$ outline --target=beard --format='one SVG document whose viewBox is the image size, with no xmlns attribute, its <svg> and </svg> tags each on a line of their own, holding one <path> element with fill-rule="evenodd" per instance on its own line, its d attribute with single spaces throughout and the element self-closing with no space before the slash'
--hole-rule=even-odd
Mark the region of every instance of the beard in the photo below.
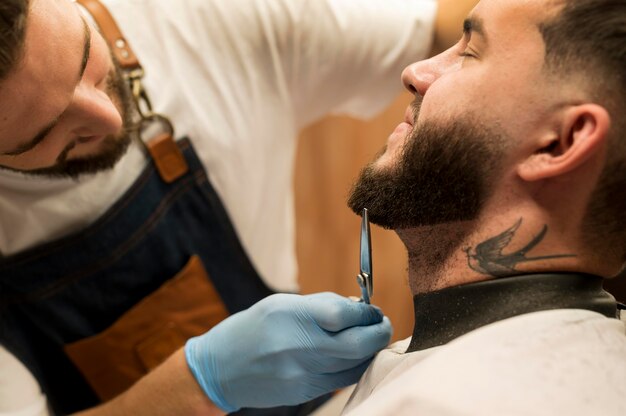
<svg viewBox="0 0 626 416">
<path fill-rule="evenodd" d="M 113 168 L 116 164 L 126 152 L 132 140 L 130 134 L 121 134 L 114 136 L 107 136 L 102 141 L 100 150 L 97 154 L 80 158 L 67 160 L 67 153 L 75 147 L 74 143 L 65 148 L 53 166 L 24 171 L 19 172 L 30 175 L 58 178 L 68 177 L 74 179 L 86 174 L 91 174 L 107 170 Z"/>
<path fill-rule="evenodd" d="M 391 167 L 377 168 L 373 161 L 363 169 L 349 194 L 348 205 L 355 213 L 360 214 L 363 208 L 367 208 L 369 218 L 372 222 L 385 228 L 395 230 L 473 220 L 477 218 L 491 193 L 497 172 L 501 171 L 501 160 L 505 143 L 504 136 L 489 130 L 468 118 L 446 123 L 425 122 L 413 129 L 400 152 L 399 160 Z M 419 110 L 419 103 L 415 103 L 415 115 Z"/>
<path fill-rule="evenodd" d="M 15 169 L 3 166 L 0 168 L 31 175 L 58 178 L 68 177 L 75 179 L 82 175 L 95 173 L 110 169 L 117 163 L 126 152 L 136 133 L 136 125 L 133 118 L 134 110 L 134 105 L 129 87 L 125 81 L 119 64 L 113 55 L 113 68 L 108 76 L 107 87 L 107 94 L 113 101 L 118 103 L 123 122 L 123 127 L 121 132 L 115 135 L 106 136 L 102 141 L 98 153 L 74 159 L 68 159 L 68 153 L 76 146 L 76 142 L 69 143 L 57 158 L 55 164 L 48 167 L 26 170 Z"/>
</svg>

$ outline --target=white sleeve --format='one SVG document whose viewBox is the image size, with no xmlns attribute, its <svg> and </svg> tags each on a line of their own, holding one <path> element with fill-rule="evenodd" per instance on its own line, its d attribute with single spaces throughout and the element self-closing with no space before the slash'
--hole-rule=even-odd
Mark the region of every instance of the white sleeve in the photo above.
<svg viewBox="0 0 626 416">
<path fill-rule="evenodd" d="M 0 416 L 49 416 L 45 395 L 43 395 L 37 382 L 29 371 L 24 367 L 22 363 L 18 360 L 0 344 Z"/>
<path fill-rule="evenodd" d="M 160 67 L 174 81 L 180 73 L 185 73 L 184 82 L 201 82 L 227 105 L 238 111 L 236 97 L 245 96 L 253 102 L 261 101 L 286 117 L 293 117 L 297 129 L 329 113 L 348 113 L 357 117 L 368 117 L 385 108 L 401 89 L 400 73 L 404 67 L 427 56 L 432 44 L 434 22 L 437 10 L 437 0 L 178 0 L 103 0 L 110 8 L 146 68 Z M 166 95 L 163 84 L 159 84 L 160 95 Z M 133 22 L 142 18 L 142 26 Z"/>
<path fill-rule="evenodd" d="M 197 52 L 210 58 L 204 66 L 221 66 L 224 70 L 229 69 L 240 74 L 221 78 L 224 85 L 233 94 L 261 92 L 269 106 L 276 96 L 292 113 L 296 127 L 300 128 L 329 113 L 345 113 L 362 118 L 369 117 L 384 109 L 401 90 L 400 75 L 405 66 L 426 57 L 431 48 L 437 7 L 437 0 L 230 0 L 226 2 L 204 0 L 201 5 L 197 2 L 179 3 L 201 16 L 194 26 Z M 241 77 L 243 81 L 241 85 L 228 85 L 228 79 Z M 195 19 L 188 16 L 184 20 L 191 22 Z"/>
<path fill-rule="evenodd" d="M 286 71 L 299 126 L 305 125 L 327 113 L 344 113 L 361 118 L 367 118 L 384 109 L 401 90 L 400 75 L 405 66 L 426 57 L 431 47 L 437 2 L 432 0 L 316 0 L 301 2 L 293 17 L 294 21 L 291 42 L 293 49 L 286 54 Z"/>
</svg>

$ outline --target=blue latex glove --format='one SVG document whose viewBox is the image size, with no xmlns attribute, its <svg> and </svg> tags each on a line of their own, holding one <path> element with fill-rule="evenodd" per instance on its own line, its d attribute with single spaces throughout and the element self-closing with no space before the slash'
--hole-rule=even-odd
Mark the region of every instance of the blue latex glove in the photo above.
<svg viewBox="0 0 626 416">
<path fill-rule="evenodd" d="M 231 316 L 202 336 L 190 339 L 185 346 L 187 363 L 199 384 L 214 404 L 228 413 L 244 407 L 259 408 L 299 404 L 334 390 L 357 382 L 376 352 L 388 345 L 392 330 L 389 320 L 374 306 L 356 302 L 332 293 L 320 293 L 306 296 L 279 294 L 268 297 L 246 310 Z"/>
</svg>

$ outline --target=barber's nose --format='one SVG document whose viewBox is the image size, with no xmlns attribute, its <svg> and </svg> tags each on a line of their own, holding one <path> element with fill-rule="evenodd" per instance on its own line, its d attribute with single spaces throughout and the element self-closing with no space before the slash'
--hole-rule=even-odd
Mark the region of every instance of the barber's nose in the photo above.
<svg viewBox="0 0 626 416">
<path fill-rule="evenodd" d="M 455 54 L 449 50 L 441 54 L 428 59 L 416 62 L 406 67 L 402 73 L 401 78 L 405 88 L 413 94 L 417 94 L 424 96 L 432 84 L 444 74 L 454 69 L 457 65 Z"/>
<path fill-rule="evenodd" d="M 88 136 L 118 134 L 122 127 L 122 118 L 120 112 L 111 99 L 104 91 L 94 88 L 82 87 L 78 87 L 74 95 L 70 111 L 75 126 L 74 133 L 80 136 Z"/>
</svg>

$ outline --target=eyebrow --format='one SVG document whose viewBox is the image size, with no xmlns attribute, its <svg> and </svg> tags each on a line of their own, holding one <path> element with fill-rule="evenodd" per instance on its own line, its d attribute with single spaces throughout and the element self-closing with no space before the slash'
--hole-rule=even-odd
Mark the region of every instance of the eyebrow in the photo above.
<svg viewBox="0 0 626 416">
<path fill-rule="evenodd" d="M 32 149 L 40 143 L 58 123 L 60 116 L 59 116 L 49 123 L 32 138 L 25 143 L 10 151 L 4 152 L 1 155 L 16 156 L 26 152 Z M 80 69 L 78 75 L 78 82 L 82 79 L 88 63 L 90 54 L 91 44 L 91 31 L 85 19 L 81 16 L 84 29 L 84 37 L 83 52 Z"/>
<path fill-rule="evenodd" d="M 83 55 L 80 69 L 79 73 L 78 80 L 82 79 L 88 63 L 90 55 L 91 45 L 91 31 L 85 19 L 81 16 L 84 28 L 84 38 Z"/>
<path fill-rule="evenodd" d="M 471 37 L 472 34 L 475 33 L 479 35 L 487 42 L 487 36 L 486 32 L 484 28 L 483 20 L 475 16 L 471 16 L 464 20 L 463 25 L 463 33 L 467 36 Z"/>
</svg>

